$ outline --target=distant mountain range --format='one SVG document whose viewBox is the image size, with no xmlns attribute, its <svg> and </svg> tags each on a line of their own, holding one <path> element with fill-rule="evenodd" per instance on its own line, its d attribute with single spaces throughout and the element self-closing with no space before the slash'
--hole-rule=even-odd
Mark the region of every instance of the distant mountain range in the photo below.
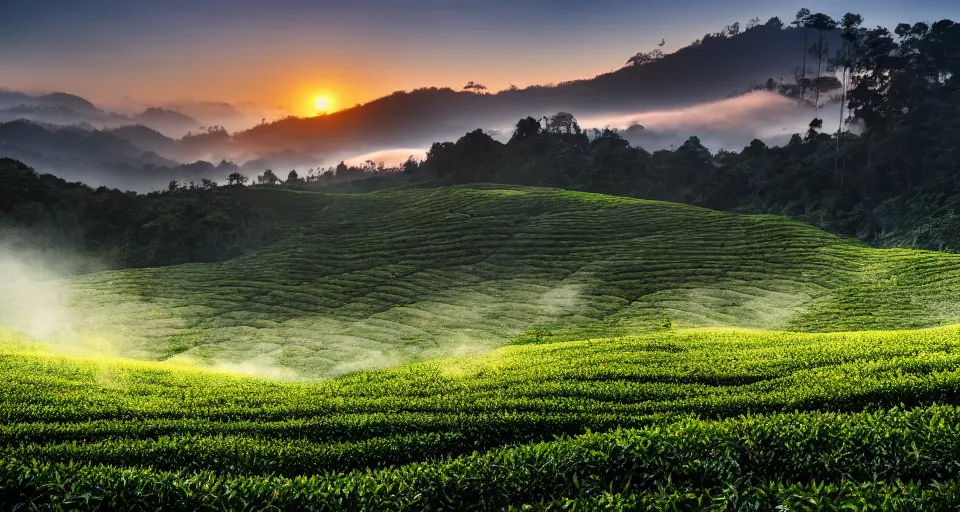
<svg viewBox="0 0 960 512">
<path fill-rule="evenodd" d="M 40 169 L 62 175 L 69 174 L 66 161 L 92 171 L 100 167 L 148 170 L 152 176 L 157 168 L 174 169 L 186 162 L 232 160 L 246 162 L 258 172 L 269 166 L 286 169 L 328 163 L 365 153 L 396 148 L 426 147 L 437 140 L 451 140 L 478 127 L 507 138 L 517 120 L 527 116 L 540 117 L 564 110 L 582 118 L 620 117 L 652 111 L 683 108 L 726 98 L 730 93 L 770 79 L 790 82 L 803 61 L 805 46 L 804 30 L 767 24 L 730 37 L 711 38 L 640 66 L 630 66 L 589 79 L 482 94 L 443 88 L 423 88 L 408 92 L 402 91 L 336 113 L 308 118 L 291 117 L 258 125 L 230 134 L 224 130 L 198 130 L 202 125 L 213 126 L 217 116 L 235 121 L 242 117 L 241 110 L 227 103 L 183 102 L 182 108 L 208 116 L 203 122 L 184 112 L 155 106 L 133 116 L 104 111 L 83 98 L 61 92 L 37 96 L 0 90 L 0 127 L 0 156 L 12 156 Z M 837 30 L 824 33 L 831 48 L 839 47 Z M 653 134 L 645 140 L 667 140 Z M 75 125 L 71 130 L 57 126 Z M 811 29 L 808 38 L 817 36 Z"/>
<path fill-rule="evenodd" d="M 175 111 L 157 107 L 151 107 L 138 114 L 131 116 L 101 110 L 88 101 L 80 97 L 64 93 L 56 93 L 40 96 L 30 96 L 22 93 L 0 92 L 0 121 L 7 121 L 23 119 L 44 123 L 62 125 L 86 124 L 100 128 L 110 128 L 133 124 L 142 124 L 172 136 L 181 136 L 191 130 L 196 130 L 203 124 L 189 116 Z"/>
<path fill-rule="evenodd" d="M 519 118 L 529 115 L 537 117 L 561 111 L 573 112 L 577 117 L 608 115 L 685 107 L 724 98 L 732 92 L 769 79 L 791 81 L 795 70 L 802 67 L 805 45 L 803 29 L 760 26 L 732 37 L 718 39 L 696 46 L 689 46 L 643 66 L 630 66 L 590 79 L 483 94 L 434 88 L 395 93 L 363 105 L 324 116 L 308 118 L 292 118 L 254 127 L 234 135 L 245 147 L 263 150 L 304 149 L 334 153 L 347 147 L 368 151 L 388 145 L 395 147 L 424 146 L 436 140 L 478 128 L 510 130 Z M 825 36 L 831 48 L 839 47 L 839 31 L 830 31 Z M 809 30 L 808 37 L 816 38 L 815 31 Z"/>
</svg>

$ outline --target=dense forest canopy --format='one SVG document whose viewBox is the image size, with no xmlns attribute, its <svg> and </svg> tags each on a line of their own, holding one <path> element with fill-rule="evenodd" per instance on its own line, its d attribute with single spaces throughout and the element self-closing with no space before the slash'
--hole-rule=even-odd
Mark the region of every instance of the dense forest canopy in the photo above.
<svg viewBox="0 0 960 512">
<path fill-rule="evenodd" d="M 807 133 L 797 134 L 783 147 L 769 147 L 757 139 L 742 150 L 711 153 L 695 135 L 676 148 L 651 152 L 632 146 L 618 129 L 582 129 L 572 113 L 561 112 L 549 117 L 520 119 L 508 143 L 501 143 L 478 128 L 454 142 L 434 142 L 424 162 L 411 161 L 391 170 L 370 161 L 363 165 L 276 174 L 271 170 L 251 179 L 235 169 L 224 188 L 209 180 L 191 184 L 172 183 L 167 191 L 142 195 L 103 188 L 94 189 L 35 172 L 12 160 L 0 160 L 0 216 L 7 228 L 45 233 L 47 241 L 59 237 L 87 251 L 109 255 L 118 266 L 145 266 L 225 259 L 271 239 L 270 204 L 248 204 L 237 191 L 250 181 L 254 186 L 321 187 L 377 175 L 375 187 L 390 185 L 392 179 L 444 185 L 483 182 L 546 186 L 687 203 L 717 209 L 782 214 L 879 245 L 898 245 L 950 250 L 960 250 L 960 26 L 949 20 L 898 26 L 893 30 L 863 27 L 860 15 L 848 14 L 838 21 L 803 9 L 794 24 L 811 28 L 811 60 L 817 71 L 801 74 L 792 95 L 800 101 L 821 95 L 822 71 L 829 66 L 841 79 L 839 109 L 845 122 L 833 128 L 814 118 Z M 817 34 L 829 27 L 840 28 L 842 47 L 827 55 Z"/>
<path fill-rule="evenodd" d="M 221 260 L 237 256 L 244 250 L 269 240 L 272 227 L 264 212 L 232 194 L 228 186 L 220 190 L 210 179 L 188 187 L 171 187 L 170 191 L 143 195 L 100 187 L 95 189 L 79 183 L 70 183 L 49 174 L 40 175 L 21 163 L 8 159 L 0 159 L 0 225 L 0 239 L 6 244 L 27 244 L 33 246 L 70 248 L 96 257 L 109 266 L 124 267 L 141 267 Z"/>
<path fill-rule="evenodd" d="M 843 44 L 828 62 L 843 78 L 842 101 L 837 104 L 846 122 L 832 131 L 814 118 L 806 135 L 796 134 L 784 147 L 769 147 L 757 139 L 740 152 L 722 151 L 713 155 L 695 135 L 675 149 L 650 152 L 631 146 L 617 129 L 582 131 L 571 114 L 561 113 L 549 118 L 520 120 L 510 141 L 503 145 L 478 129 L 453 142 L 434 143 L 422 168 L 451 183 L 483 181 L 559 187 L 681 202 L 716 208 L 783 214 L 882 245 L 905 245 L 954 250 L 960 248 L 960 91 L 960 24 L 945 20 L 933 23 L 899 24 L 895 30 L 862 27 L 862 17 L 848 13 L 839 22 L 805 10 L 797 15 L 800 26 L 840 27 Z M 802 83 L 816 90 L 794 93 L 800 100 L 821 92 L 817 80 L 800 77 Z M 823 55 L 815 42 L 815 55 Z"/>
</svg>

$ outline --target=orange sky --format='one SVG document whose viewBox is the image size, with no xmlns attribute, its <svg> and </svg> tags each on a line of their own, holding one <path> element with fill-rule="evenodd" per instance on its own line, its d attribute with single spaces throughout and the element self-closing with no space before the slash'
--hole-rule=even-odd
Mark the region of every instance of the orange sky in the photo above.
<svg viewBox="0 0 960 512">
<path fill-rule="evenodd" d="M 846 10 L 861 11 L 872 25 L 960 16 L 960 4 L 954 0 L 915 0 L 909 4 L 893 0 L 848 0 L 840 5 L 834 0 L 678 0 L 674 2 L 603 0 L 403 0 L 272 0 L 269 4 L 252 0 L 84 0 L 0 0 L 0 88 L 38 92 L 65 91 L 83 96 L 106 108 L 133 107 L 184 100 L 254 102 L 269 114 L 313 115 L 316 95 L 328 95 L 333 111 L 394 92 L 427 86 L 459 88 L 468 81 L 478 81 L 495 91 L 513 84 L 521 87 L 591 77 L 623 66 L 628 57 L 639 51 L 649 51 L 664 37 L 668 53 L 732 22 L 778 15 L 788 23 L 799 6 L 840 15 Z"/>
</svg>

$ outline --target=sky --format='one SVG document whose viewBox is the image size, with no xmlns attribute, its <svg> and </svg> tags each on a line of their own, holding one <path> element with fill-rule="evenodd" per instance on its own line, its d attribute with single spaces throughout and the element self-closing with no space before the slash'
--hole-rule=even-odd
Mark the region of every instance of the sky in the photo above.
<svg viewBox="0 0 960 512">
<path fill-rule="evenodd" d="M 655 48 L 663 37 L 667 53 L 736 21 L 779 16 L 788 23 L 799 8 L 806 7 L 838 17 L 850 10 L 864 15 L 869 26 L 960 17 L 960 2 L 953 0 L 851 0 L 847 1 L 733 0 L 274 0 L 265 2 L 250 0 L 1 0 L 0 5 L 0 88 L 36 92 L 64 91 L 80 95 L 106 108 L 187 101 L 253 102 L 267 110 L 298 115 L 314 115 L 317 96 L 328 97 L 332 111 L 348 107 L 403 89 L 430 86 L 458 88 L 471 79 L 495 90 L 591 77 L 623 66 L 630 54 Z"/>
</svg>

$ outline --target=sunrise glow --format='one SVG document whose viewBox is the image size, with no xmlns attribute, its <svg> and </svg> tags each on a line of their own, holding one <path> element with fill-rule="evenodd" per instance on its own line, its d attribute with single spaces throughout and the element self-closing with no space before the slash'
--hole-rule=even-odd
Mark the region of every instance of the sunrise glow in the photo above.
<svg viewBox="0 0 960 512">
<path fill-rule="evenodd" d="M 325 96 L 319 96 L 315 98 L 315 110 L 322 113 L 328 111 L 330 106 L 330 100 Z"/>
</svg>

